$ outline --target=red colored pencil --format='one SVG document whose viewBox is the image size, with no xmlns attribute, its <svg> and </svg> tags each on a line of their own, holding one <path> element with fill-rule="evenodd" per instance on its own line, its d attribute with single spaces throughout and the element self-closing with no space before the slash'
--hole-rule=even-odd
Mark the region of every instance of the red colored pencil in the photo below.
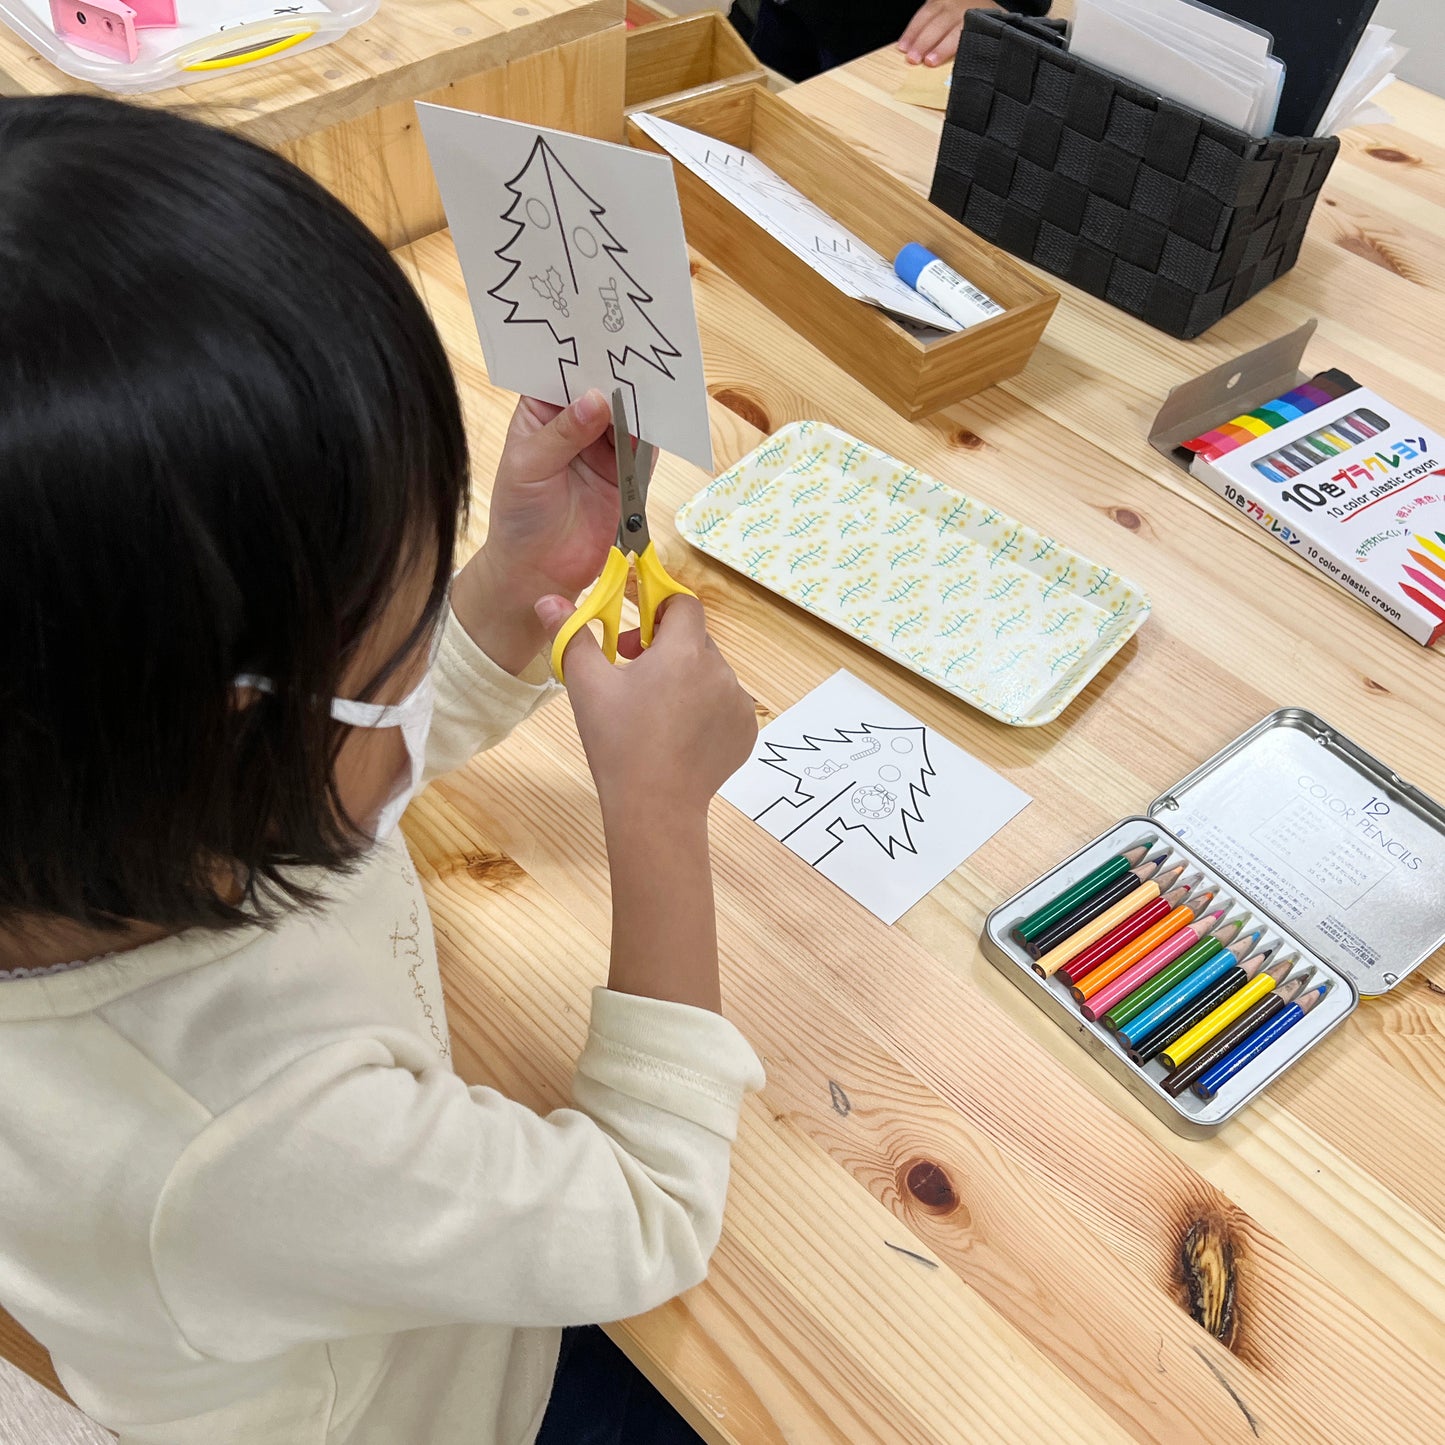
<svg viewBox="0 0 1445 1445">
<path fill-rule="evenodd" d="M 1060 975 L 1071 984 L 1115 953 L 1139 937 L 1188 897 L 1188 888 L 1181 885 L 1122 922 L 1060 970 Z"/>
</svg>

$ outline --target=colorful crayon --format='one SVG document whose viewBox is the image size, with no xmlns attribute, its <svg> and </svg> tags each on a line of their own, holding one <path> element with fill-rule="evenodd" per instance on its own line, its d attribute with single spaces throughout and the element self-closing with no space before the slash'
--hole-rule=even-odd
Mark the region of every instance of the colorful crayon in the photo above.
<svg viewBox="0 0 1445 1445">
<path fill-rule="evenodd" d="M 1262 1026 L 1256 1028 L 1244 1039 L 1202 1074 L 1193 1087 L 1197 1096 L 1207 1102 L 1233 1077 L 1268 1049 L 1318 1005 L 1328 991 L 1329 984 L 1316 987 L 1294 1001 L 1289 1001 Z"/>
<path fill-rule="evenodd" d="M 1440 563 L 1420 552 L 1410 548 L 1409 555 L 1417 565 L 1445 582 L 1445 564 Z"/>
<path fill-rule="evenodd" d="M 1131 1035 L 1133 1022 L 1119 1033 L 1120 1042 L 1125 1042 L 1130 1058 L 1142 1066 L 1157 1057 L 1170 1045 L 1256 976 L 1269 960 L 1272 949 L 1255 953 L 1226 972 L 1195 999 L 1148 1033 L 1138 1032 Z"/>
<path fill-rule="evenodd" d="M 1191 888 L 1182 884 L 1169 893 L 1154 901 L 1119 925 L 1062 968 L 1058 974 L 1071 985 L 1166 918 L 1172 910 L 1187 900 Z"/>
<path fill-rule="evenodd" d="M 1407 566 L 1403 569 L 1413 582 L 1428 595 L 1435 597 L 1437 601 L 1445 603 L 1445 586 L 1428 575 L 1413 567 Z"/>
<path fill-rule="evenodd" d="M 1215 930 L 1154 977 L 1146 982 L 1113 1006 L 1103 1019 L 1106 1026 L 1116 1032 L 1198 967 L 1232 944 L 1243 925 L 1240 919 Z"/>
<path fill-rule="evenodd" d="M 1027 941 L 1036 936 L 1109 883 L 1145 860 L 1150 849 L 1157 840 L 1157 835 L 1151 835 L 1135 846 L 1111 857 L 1069 888 L 1020 921 L 1013 930 L 1015 937 Z"/>
<path fill-rule="evenodd" d="M 1160 1057 L 1171 1070 L 1177 1069 L 1253 1004 L 1275 988 L 1288 974 L 1291 962 L 1281 961 L 1269 966 L 1161 1053 Z"/>
<path fill-rule="evenodd" d="M 1417 534 L 1415 540 L 1431 555 L 1441 562 L 1445 562 L 1445 538 L 1437 533 L 1438 542 Z"/>
<path fill-rule="evenodd" d="M 1306 969 L 1244 1010 L 1234 1022 L 1203 1047 L 1186 1064 L 1166 1074 L 1160 1086 L 1173 1097 L 1177 1097 L 1235 1045 L 1285 1007 L 1308 983 L 1313 971 Z"/>
<path fill-rule="evenodd" d="M 1202 910 L 1213 899 L 1210 891 L 1197 899 L 1189 898 L 1174 908 L 1153 927 L 1126 947 L 1110 955 L 1085 974 L 1070 981 L 1075 997 L 1081 1001 L 1089 998 L 1151 953 L 1189 932 Z M 1178 950 L 1190 945 L 1184 942 Z"/>
<path fill-rule="evenodd" d="M 1147 983 L 1217 929 L 1223 920 L 1225 909 L 1219 909 L 1165 941 L 1111 980 L 1106 979 L 1081 1001 L 1081 1011 L 1086 1018 L 1095 1021 L 1107 1014 L 1114 1006 Z"/>
<path fill-rule="evenodd" d="M 1025 946 L 1037 958 L 1109 909 L 1122 898 L 1153 876 L 1167 859 L 1168 853 L 1166 849 L 1119 876 L 1029 941 Z"/>
<path fill-rule="evenodd" d="M 1433 615 L 1445 622 L 1445 605 L 1435 601 L 1407 583 L 1401 583 L 1401 590 L 1413 601 L 1424 608 Z"/>
<path fill-rule="evenodd" d="M 1143 908 L 1177 884 L 1186 866 L 1180 863 L 1157 879 L 1150 879 L 1121 899 L 1110 909 L 1034 962 L 1035 973 L 1047 978 L 1124 919 Z"/>
<path fill-rule="evenodd" d="M 1239 939 L 1207 960 L 1130 1019 L 1127 1026 L 1130 1037 L 1142 1037 L 1165 1022 L 1254 952 L 1263 931 L 1257 928 L 1251 935 Z"/>
</svg>

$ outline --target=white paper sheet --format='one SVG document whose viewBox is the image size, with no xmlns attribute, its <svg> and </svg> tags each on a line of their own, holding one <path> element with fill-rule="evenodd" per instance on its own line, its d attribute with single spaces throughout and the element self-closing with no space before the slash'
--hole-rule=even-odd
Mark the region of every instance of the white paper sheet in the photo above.
<svg viewBox="0 0 1445 1445">
<path fill-rule="evenodd" d="M 719 790 L 721 795 L 885 922 L 893 923 L 1030 802 L 1029 796 L 850 674 L 840 671 L 763 729 L 751 759 Z"/>
<path fill-rule="evenodd" d="M 956 332 L 962 326 L 897 277 L 892 265 L 751 153 L 644 112 L 631 118 L 669 153 L 845 294 L 938 330 Z"/>
<path fill-rule="evenodd" d="M 686 246 L 671 161 L 629 147 L 429 104 L 418 104 L 419 116 L 471 301 L 491 380 L 497 385 L 561 405 L 595 386 L 608 393 L 623 385 L 632 431 L 641 438 L 710 470 L 713 466 L 706 393 Z"/>
</svg>

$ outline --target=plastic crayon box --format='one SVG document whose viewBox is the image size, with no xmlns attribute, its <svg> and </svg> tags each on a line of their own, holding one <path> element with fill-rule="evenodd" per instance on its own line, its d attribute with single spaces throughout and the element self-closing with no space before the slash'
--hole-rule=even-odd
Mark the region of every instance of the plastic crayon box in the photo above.
<svg viewBox="0 0 1445 1445">
<path fill-rule="evenodd" d="M 1430 646 L 1445 633 L 1445 438 L 1347 375 L 1333 370 L 1306 377 L 1255 362 L 1268 346 L 1175 391 L 1160 418 L 1192 411 L 1187 430 L 1157 423 L 1151 441 L 1242 512 L 1418 642 Z M 1248 384 L 1228 389 L 1225 373 L 1248 376 Z M 1181 409 L 1180 392 L 1191 398 Z"/>
<path fill-rule="evenodd" d="M 1217 1131 L 1345 1020 L 1363 998 L 1386 992 L 1445 943 L 1445 808 L 1398 779 L 1390 769 L 1313 714 L 1286 708 L 1266 718 L 1155 800 L 1146 815 L 1128 816 L 991 912 L 981 940 L 984 955 L 1159 1117 L 1180 1133 L 1201 1138 Z M 1224 909 L 1219 928 L 1239 921 L 1238 945 L 1257 928 L 1262 933 L 1256 946 L 1235 956 L 1242 965 L 1250 952 L 1272 949 L 1267 965 L 1289 962 L 1288 978 L 1313 970 L 1309 986 L 1330 985 L 1317 1006 L 1205 1100 L 1192 1087 L 1173 1097 L 1163 1088 L 1169 1065 L 1162 1059 L 1134 1063 L 1125 1036 L 1082 1015 L 1066 966 L 1046 978 L 1038 975 L 1039 961 L 1015 933 L 1017 926 L 1114 857 L 1154 837 L 1148 857 L 1168 851 L 1160 872 L 1184 862 L 1183 880 L 1215 896 L 1200 912 Z"/>
</svg>

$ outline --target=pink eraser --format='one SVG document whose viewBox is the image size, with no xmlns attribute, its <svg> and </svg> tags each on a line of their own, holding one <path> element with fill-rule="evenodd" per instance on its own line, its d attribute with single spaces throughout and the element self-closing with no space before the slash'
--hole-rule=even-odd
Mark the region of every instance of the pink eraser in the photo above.
<svg viewBox="0 0 1445 1445">
<path fill-rule="evenodd" d="M 135 31 L 136 11 L 121 0 L 50 0 L 52 20 L 57 34 L 76 47 L 98 52 L 126 62 L 134 62 L 138 57 L 138 44 Z"/>
</svg>

